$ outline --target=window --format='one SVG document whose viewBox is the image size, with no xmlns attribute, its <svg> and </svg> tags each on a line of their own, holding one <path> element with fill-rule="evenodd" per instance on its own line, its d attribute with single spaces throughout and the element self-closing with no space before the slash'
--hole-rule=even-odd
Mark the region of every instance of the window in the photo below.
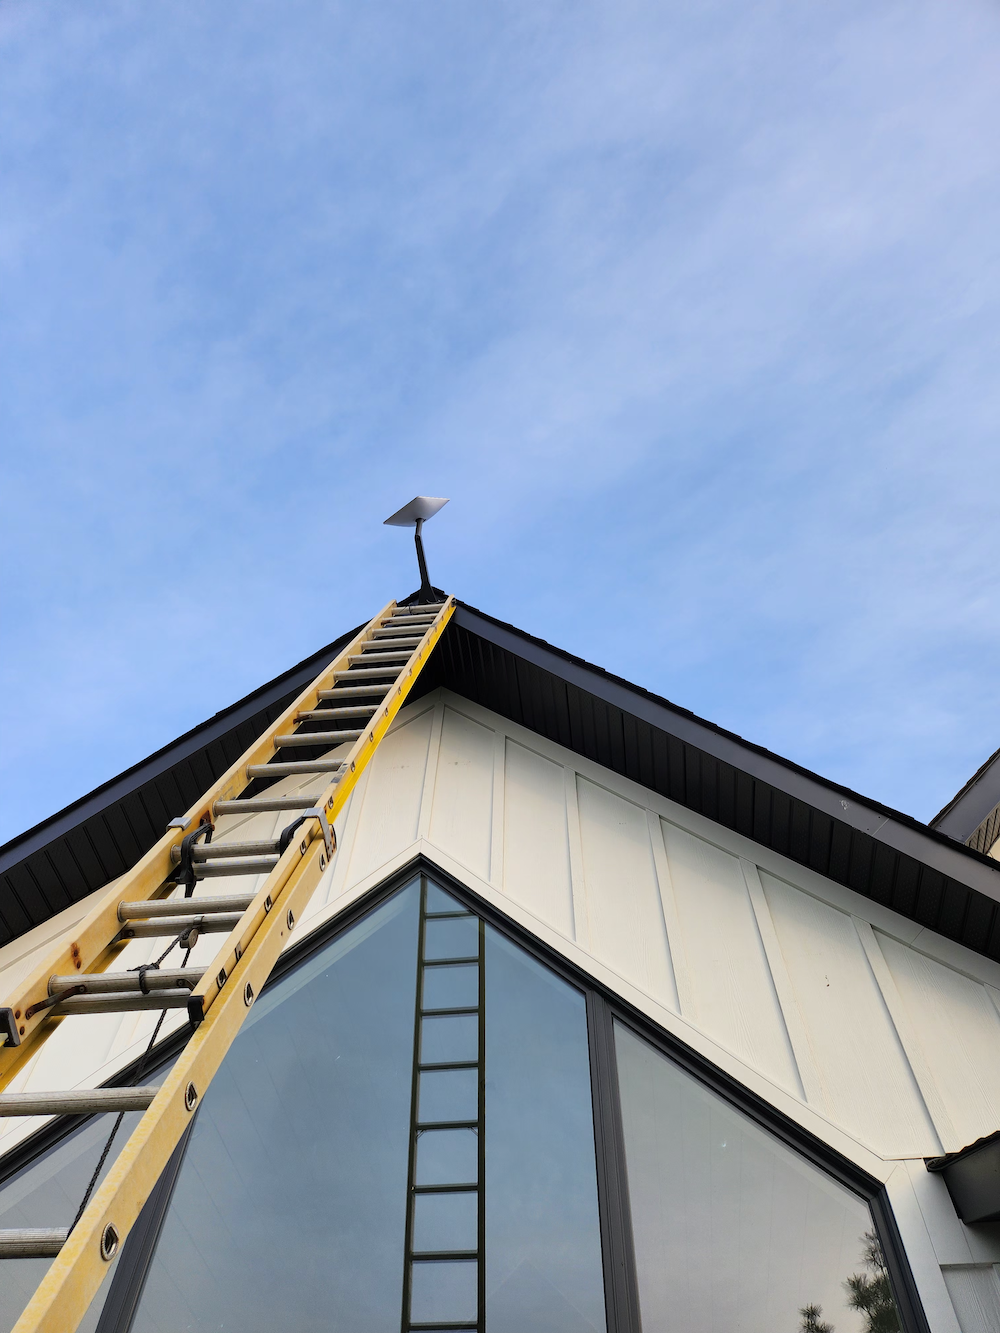
<svg viewBox="0 0 1000 1333">
<path fill-rule="evenodd" d="M 689 1333 L 818 1333 L 824 1326 L 845 1333 L 893 1333 L 899 1326 L 869 1208 L 863 1201 L 767 1133 L 620 1023 L 615 1023 L 615 1046 L 641 1320 L 645 1329 L 677 1329 Z M 868 1321 L 864 1295 L 882 1277 L 881 1322 Z"/>
<path fill-rule="evenodd" d="M 86 1333 L 213 1333 L 217 1330 L 371 1333 L 641 1333 L 783 1333 L 903 1333 L 863 1182 L 851 1190 L 713 1091 L 571 969 L 471 907 L 471 898 L 420 875 L 390 893 L 275 979 L 257 1001 L 198 1109 L 189 1132 L 87 1317 Z M 100 1118 L 69 1135 L 0 1187 L 0 1214 L 10 1226 L 69 1221 L 108 1128 Z M 44 1270 L 45 1260 L 3 1267 L 0 1333 L 8 1331 Z"/>
</svg>

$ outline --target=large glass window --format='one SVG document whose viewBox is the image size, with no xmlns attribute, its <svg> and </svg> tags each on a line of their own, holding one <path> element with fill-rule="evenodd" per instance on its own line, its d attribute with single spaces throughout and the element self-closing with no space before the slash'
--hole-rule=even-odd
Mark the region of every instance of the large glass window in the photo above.
<svg viewBox="0 0 1000 1333">
<path fill-rule="evenodd" d="M 893 1333 L 900 1327 L 868 1205 L 781 1143 L 625 1027 L 615 1023 L 615 1043 L 642 1328 L 649 1333 Z"/>
<path fill-rule="evenodd" d="M 434 885 L 417 883 L 406 888 L 270 989 L 256 1005 L 202 1102 L 133 1326 L 134 1333 L 208 1333 L 215 1330 L 380 1333 L 412 1328 L 488 1328 L 494 1333 L 603 1333 L 605 1323 L 585 997 Z"/>
<path fill-rule="evenodd" d="M 900 1333 L 901 1326 L 868 1203 L 741 1112 L 616 1018 L 609 1002 L 571 983 L 424 876 L 406 885 L 273 983 L 255 1004 L 198 1109 L 147 1214 L 117 1257 L 82 1327 L 85 1333 L 274 1333 L 444 1333 L 636 1333 L 683 1333 Z M 110 1118 L 98 1116 L 0 1185 L 0 1226 L 52 1226 L 71 1220 L 105 1138 Z M 7 1262 L 0 1269 L 0 1333 L 8 1333 L 45 1270 L 47 1260 Z M 606 1321 L 605 1275 L 611 1276 L 614 1320 Z M 596 1125 L 592 1089 L 597 1080 L 603 1111 Z M 597 1143 L 609 1178 L 598 1180 Z M 599 1185 L 605 1190 L 603 1253 Z"/>
</svg>

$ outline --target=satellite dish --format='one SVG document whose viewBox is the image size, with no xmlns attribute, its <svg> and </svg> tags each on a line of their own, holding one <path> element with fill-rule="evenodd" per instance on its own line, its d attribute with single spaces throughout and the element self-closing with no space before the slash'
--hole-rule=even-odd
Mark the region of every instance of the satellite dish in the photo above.
<svg viewBox="0 0 1000 1333">
<path fill-rule="evenodd" d="M 429 519 L 438 513 L 449 501 L 445 498 L 422 496 L 417 496 L 412 500 L 384 521 L 384 525 L 397 526 L 413 526 Z"/>
<path fill-rule="evenodd" d="M 421 586 L 417 598 L 417 603 L 428 603 L 437 601 L 437 595 L 429 581 L 422 540 L 422 527 L 424 522 L 434 516 L 450 501 L 446 498 L 422 496 L 417 496 L 384 521 L 384 525 L 397 526 L 415 526 L 415 544 L 421 580 Z"/>
</svg>

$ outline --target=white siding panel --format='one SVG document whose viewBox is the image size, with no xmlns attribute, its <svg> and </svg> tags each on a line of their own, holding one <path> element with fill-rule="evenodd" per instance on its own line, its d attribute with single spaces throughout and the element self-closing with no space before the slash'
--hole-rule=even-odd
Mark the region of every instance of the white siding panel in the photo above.
<svg viewBox="0 0 1000 1333">
<path fill-rule="evenodd" d="M 415 840 L 433 711 L 429 710 L 413 719 L 393 728 L 383 739 L 371 763 L 350 861 L 348 884 L 357 882 Z"/>
<path fill-rule="evenodd" d="M 1000 1123 L 1000 1018 L 983 985 L 881 933 L 876 935 L 898 991 L 921 1042 L 928 1063 L 935 1072 L 935 1082 L 962 1146 L 996 1130 Z"/>
<path fill-rule="evenodd" d="M 910 1068 L 850 916 L 763 872 L 761 879 L 787 969 L 822 1075 L 827 1101 L 834 1119 L 866 1142 L 889 1155 L 919 1156 L 936 1152 L 938 1142 Z"/>
<path fill-rule="evenodd" d="M 574 937 L 569 845 L 566 808 L 565 769 L 509 739 L 506 743 L 504 773 L 504 892 L 568 938 Z"/>
<path fill-rule="evenodd" d="M 494 755 L 495 733 L 455 710 L 445 707 L 429 835 L 431 840 L 483 879 L 488 881 L 490 873 Z"/>
<path fill-rule="evenodd" d="M 687 967 L 689 989 L 695 1013 L 683 1015 L 716 1040 L 798 1096 L 800 1081 L 738 858 L 664 820 L 662 826 Z"/>
<path fill-rule="evenodd" d="M 662 1003 L 674 1008 L 675 992 L 645 810 L 582 778 L 577 780 L 587 908 L 592 952 L 612 969 Z"/>
<path fill-rule="evenodd" d="M 996 1333 L 1000 1326 L 1000 1274 L 996 1265 L 944 1268 L 945 1281 L 958 1318 L 962 1333 Z"/>
</svg>

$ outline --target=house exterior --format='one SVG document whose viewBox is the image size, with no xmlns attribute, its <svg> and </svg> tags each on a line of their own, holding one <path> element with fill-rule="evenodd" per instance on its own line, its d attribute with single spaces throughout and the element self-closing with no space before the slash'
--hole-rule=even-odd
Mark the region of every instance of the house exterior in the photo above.
<svg viewBox="0 0 1000 1333">
<path fill-rule="evenodd" d="M 281 960 L 91 1308 L 85 1327 L 105 1333 L 224 1329 L 485 1330 L 491 1333 L 825 1333 L 998 1333 L 1000 1322 L 1000 1044 L 1000 867 L 990 855 L 1000 828 L 1000 766 L 994 757 L 929 827 L 839 787 L 462 603 L 336 826 L 338 850 Z M 164 830 L 329 660 L 349 635 L 0 851 L 0 991 L 7 992 Z M 107 1137 L 106 1116 L 83 1121 L 0 1121 L 0 1227 L 69 1223 Z M 142 1071 L 138 1069 L 156 1019 L 144 1012 L 65 1020 L 11 1091 L 155 1080 L 180 1047 L 186 1016 L 171 1012 Z M 0 1267 L 0 1332 L 12 1328 L 47 1261 L 18 1259 Z M 215 838 L 274 837 L 280 813 L 221 820 Z M 134 940 L 121 966 L 152 962 L 154 941 Z"/>
</svg>

